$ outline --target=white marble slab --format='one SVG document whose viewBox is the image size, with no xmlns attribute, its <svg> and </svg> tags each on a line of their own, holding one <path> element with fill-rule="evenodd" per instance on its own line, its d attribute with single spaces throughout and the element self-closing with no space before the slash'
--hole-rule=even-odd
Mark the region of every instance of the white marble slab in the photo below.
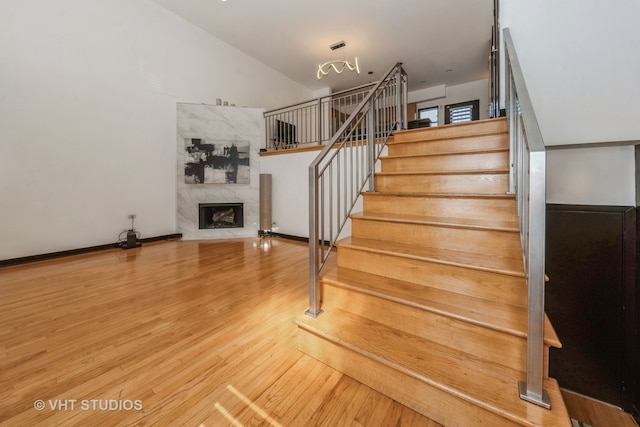
<svg viewBox="0 0 640 427">
<path fill-rule="evenodd" d="M 259 187 L 260 161 L 259 150 L 264 144 L 265 135 L 263 113 L 262 109 L 177 103 L 177 231 L 183 235 L 183 239 L 193 240 L 202 239 L 225 239 L 257 236 L 259 227 Z M 187 138 L 202 138 L 206 144 L 227 141 L 248 141 L 250 145 L 250 169 L 249 184 L 185 184 L 185 142 Z M 198 203 L 243 203 L 244 215 L 244 228 L 213 229 L 199 230 Z"/>
</svg>

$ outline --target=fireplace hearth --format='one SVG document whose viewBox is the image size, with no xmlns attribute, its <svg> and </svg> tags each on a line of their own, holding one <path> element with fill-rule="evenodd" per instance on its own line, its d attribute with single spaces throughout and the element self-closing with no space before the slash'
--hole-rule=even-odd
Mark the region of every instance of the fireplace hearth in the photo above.
<svg viewBox="0 0 640 427">
<path fill-rule="evenodd" d="M 244 228 L 243 217 L 243 203 L 201 203 L 199 206 L 199 229 L 217 229 L 240 228 Z"/>
</svg>

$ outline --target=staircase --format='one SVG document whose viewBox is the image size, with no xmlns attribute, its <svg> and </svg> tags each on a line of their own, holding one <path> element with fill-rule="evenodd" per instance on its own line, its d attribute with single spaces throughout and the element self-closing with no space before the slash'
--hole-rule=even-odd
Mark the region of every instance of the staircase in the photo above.
<svg viewBox="0 0 640 427">
<path fill-rule="evenodd" d="M 376 192 L 363 193 L 363 213 L 352 215 L 352 236 L 337 242 L 337 255 L 328 261 L 321 273 L 322 314 L 317 317 L 302 316 L 296 320 L 299 330 L 299 348 L 308 354 L 445 426 L 571 426 L 556 380 L 546 377 L 544 385 L 550 396 L 552 410 L 547 410 L 519 399 L 518 382 L 526 379 L 527 295 L 514 196 L 508 195 L 508 136 L 505 118 L 464 124 L 396 132 L 388 147 L 388 156 L 381 159 L 381 171 L 375 175 Z M 545 349 L 562 346 L 548 320 L 545 329 Z"/>
</svg>

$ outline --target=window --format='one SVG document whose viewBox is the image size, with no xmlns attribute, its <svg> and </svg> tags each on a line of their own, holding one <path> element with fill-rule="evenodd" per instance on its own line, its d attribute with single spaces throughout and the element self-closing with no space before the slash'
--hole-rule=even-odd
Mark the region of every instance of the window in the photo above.
<svg viewBox="0 0 640 427">
<path fill-rule="evenodd" d="M 419 109 L 418 112 L 418 119 L 430 119 L 431 124 L 430 125 L 431 127 L 439 125 L 438 124 L 438 108 L 436 105 L 435 107 L 423 108 Z"/>
<path fill-rule="evenodd" d="M 475 120 L 479 120 L 479 100 L 474 100 L 461 103 L 446 105 L 445 108 L 445 124 L 452 124 L 466 122 Z"/>
</svg>

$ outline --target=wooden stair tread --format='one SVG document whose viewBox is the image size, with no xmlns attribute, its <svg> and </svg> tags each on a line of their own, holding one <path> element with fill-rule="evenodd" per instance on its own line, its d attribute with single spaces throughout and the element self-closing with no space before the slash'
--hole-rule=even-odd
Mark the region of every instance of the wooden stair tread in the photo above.
<svg viewBox="0 0 640 427">
<path fill-rule="evenodd" d="M 413 155 L 409 154 L 397 155 L 387 155 L 381 159 L 402 159 L 428 157 L 448 156 L 469 155 L 488 154 L 493 153 L 501 153 L 510 151 L 508 148 L 497 148 L 475 149 L 471 148 L 471 149 L 458 150 L 452 151 L 445 151 L 432 153 L 428 153 Z"/>
<path fill-rule="evenodd" d="M 487 219 L 443 217 L 429 216 L 420 216 L 403 214 L 365 213 L 350 214 L 350 218 L 359 218 L 376 221 L 397 222 L 448 227 L 455 228 L 459 228 L 513 232 L 519 232 L 519 225 L 517 221 L 495 220 Z"/>
<path fill-rule="evenodd" d="M 333 263 L 329 263 L 323 270 L 321 280 L 325 283 L 346 288 L 391 300 L 456 319 L 523 338 L 527 336 L 527 311 L 526 306 L 518 306 L 506 304 L 501 301 L 485 299 L 389 278 L 345 268 L 339 268 Z M 561 348 L 561 344 L 548 319 L 545 323 L 545 344 L 552 347 Z M 527 288 L 523 285 L 522 290 L 525 305 Z"/>
<path fill-rule="evenodd" d="M 484 361 L 476 361 L 473 355 L 465 354 L 453 349 L 414 335 L 395 330 L 379 323 L 347 312 L 336 310 L 336 312 L 325 312 L 317 318 L 303 316 L 296 319 L 298 326 L 316 335 L 359 353 L 430 385 L 437 387 L 470 403 L 513 420 L 524 425 L 563 425 L 555 418 L 567 416 L 562 404 L 558 404 L 559 388 L 556 382 L 551 379 L 545 380 L 545 387 L 552 398 L 552 405 L 559 410 L 551 411 L 530 404 L 520 399 L 517 390 L 517 382 L 525 380 L 522 373 L 502 366 L 493 366 Z M 464 364 L 457 363 L 464 358 Z"/>
<path fill-rule="evenodd" d="M 357 249 L 373 252 L 383 253 L 435 262 L 502 274 L 519 277 L 524 277 L 524 273 L 522 260 L 515 258 L 506 258 L 475 253 L 471 253 L 435 248 L 423 247 L 398 243 L 351 237 L 348 237 L 337 242 L 338 252 L 341 247 L 351 247 Z"/>
<path fill-rule="evenodd" d="M 451 135 L 437 136 L 430 136 L 428 132 L 434 132 L 434 128 L 421 128 L 419 129 L 415 129 L 396 131 L 394 134 L 394 140 L 388 140 L 387 144 L 399 145 L 402 144 L 427 143 L 451 140 L 472 140 L 476 138 L 495 136 L 499 136 L 508 137 L 508 132 L 498 130 L 481 133 L 476 135 L 472 134 L 458 134 L 452 133 Z M 409 135 L 415 137 L 410 140 L 405 140 L 404 136 Z M 425 137 L 423 138 L 419 138 L 416 136 L 422 133 Z"/>
<path fill-rule="evenodd" d="M 508 130 L 506 118 L 499 118 L 480 120 L 461 123 L 414 129 L 398 130 L 393 132 L 394 138 L 402 139 L 408 136 L 419 138 L 420 140 L 449 139 L 463 137 L 470 137 L 482 135 L 507 133 Z"/>
<path fill-rule="evenodd" d="M 414 171 L 392 172 L 376 172 L 376 176 L 405 176 L 428 175 L 470 175 L 507 174 L 509 173 L 509 169 L 503 168 L 497 169 L 481 169 L 459 170 L 447 170 L 425 171 Z"/>
<path fill-rule="evenodd" d="M 479 193 L 475 194 L 471 193 L 468 194 L 464 193 L 405 193 L 401 191 L 365 191 L 367 192 L 360 193 L 369 197 L 384 196 L 415 197 L 417 198 L 422 197 L 442 198 L 461 199 L 484 199 L 515 200 L 516 198 L 515 194 L 504 193 L 488 194 L 483 194 Z"/>
<path fill-rule="evenodd" d="M 431 216 L 435 217 L 501 220 L 516 222 L 518 221 L 515 196 L 503 192 L 470 192 L 466 194 L 454 194 L 436 191 L 425 188 L 415 188 L 415 193 L 407 193 L 401 188 L 383 191 L 379 187 L 379 191 L 362 193 L 363 201 L 363 211 L 371 213 L 400 214 Z"/>
</svg>

